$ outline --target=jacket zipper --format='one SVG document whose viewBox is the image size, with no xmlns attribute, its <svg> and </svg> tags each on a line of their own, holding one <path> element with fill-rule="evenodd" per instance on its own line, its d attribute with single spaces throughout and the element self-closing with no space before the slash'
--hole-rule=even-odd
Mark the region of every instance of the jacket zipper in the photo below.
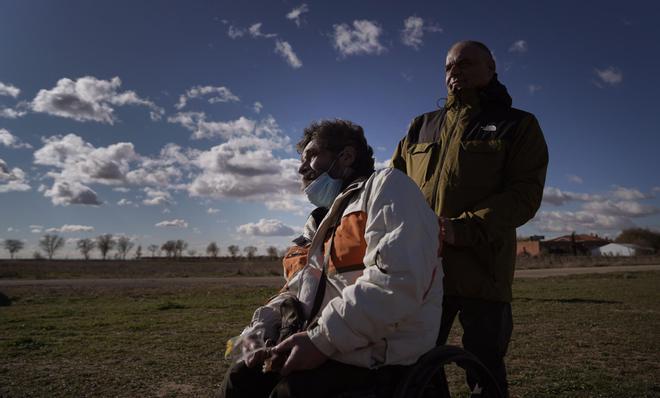
<svg viewBox="0 0 660 398">
<path fill-rule="evenodd" d="M 439 160 L 439 168 L 438 172 L 435 177 L 434 185 L 434 189 L 432 197 L 432 202 L 433 206 L 437 206 L 437 199 L 439 188 L 440 178 L 443 172 L 444 164 L 448 149 L 448 148 L 452 142 L 453 137 L 458 126 L 462 116 L 465 111 L 465 107 L 461 107 L 461 109 L 458 114 L 455 122 L 450 131 L 447 135 L 445 144 L 442 149 L 441 157 Z M 437 215 L 440 216 L 443 210 L 440 208 Z M 440 142 L 442 145 L 442 134 L 440 137 Z M 441 132 L 443 126 L 440 126 Z M 446 117 L 444 119 L 446 122 Z"/>
</svg>

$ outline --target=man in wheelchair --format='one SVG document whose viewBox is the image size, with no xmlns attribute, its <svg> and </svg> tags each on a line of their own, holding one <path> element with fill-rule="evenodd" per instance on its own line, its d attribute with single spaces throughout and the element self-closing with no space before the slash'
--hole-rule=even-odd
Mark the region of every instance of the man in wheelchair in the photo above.
<svg viewBox="0 0 660 398">
<path fill-rule="evenodd" d="M 279 294 L 255 311 L 252 322 L 233 342 L 243 354 L 240 360 L 233 363 L 224 379 L 220 393 L 220 397 L 334 397 L 347 391 L 370 390 L 381 396 L 390 396 L 402 374 L 425 353 L 435 346 L 442 310 L 442 269 L 438 253 L 439 231 L 437 218 L 412 180 L 396 169 L 374 170 L 373 151 L 366 141 L 362 127 L 345 120 L 331 120 L 312 123 L 296 146 L 301 156 L 300 174 L 304 193 L 317 208 L 308 221 L 303 235 L 285 257 L 286 284 Z"/>
</svg>

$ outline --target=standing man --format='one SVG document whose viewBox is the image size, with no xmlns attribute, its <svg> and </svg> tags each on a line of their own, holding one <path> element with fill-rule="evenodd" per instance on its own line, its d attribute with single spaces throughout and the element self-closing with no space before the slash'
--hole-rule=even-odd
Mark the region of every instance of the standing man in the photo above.
<svg viewBox="0 0 660 398">
<path fill-rule="evenodd" d="M 421 189 L 427 202 L 439 217 L 441 230 L 445 296 L 438 345 L 445 344 L 455 317 L 458 316 L 464 331 L 462 339 L 464 348 L 477 356 L 496 378 L 502 391 L 508 396 L 507 380 L 504 359 L 512 332 L 511 300 L 516 248 L 516 229 L 533 217 L 541 202 L 548 161 L 547 147 L 538 122 L 532 114 L 511 107 L 512 99 L 497 78 L 495 62 L 490 51 L 484 44 L 474 41 L 462 41 L 453 45 L 447 55 L 445 68 L 448 96 L 445 107 L 413 118 L 407 134 L 399 144 L 392 158 L 393 166 L 407 173 Z M 480 390 L 468 373 L 468 382 L 473 390 L 473 396 L 478 396 Z"/>
</svg>

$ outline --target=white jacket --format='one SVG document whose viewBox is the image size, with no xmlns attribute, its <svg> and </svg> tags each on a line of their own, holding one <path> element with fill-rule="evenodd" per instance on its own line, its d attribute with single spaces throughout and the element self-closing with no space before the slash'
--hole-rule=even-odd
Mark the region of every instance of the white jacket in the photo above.
<svg viewBox="0 0 660 398">
<path fill-rule="evenodd" d="M 442 275 L 441 262 L 437 255 L 439 234 L 437 217 L 426 203 L 418 187 L 406 175 L 395 169 L 385 169 L 374 172 L 368 180 L 353 184 L 338 196 L 315 233 L 309 251 L 307 265 L 288 280 L 286 291 L 256 311 L 250 329 L 264 326 L 271 337 L 277 325 L 279 304 L 282 298 L 294 294 L 303 302 L 306 317 L 310 315 L 323 265 L 325 248 L 329 242 L 329 231 L 345 197 L 351 195 L 350 202 L 343 212 L 341 222 L 336 230 L 324 299 L 317 326 L 308 331 L 310 339 L 320 351 L 339 362 L 370 368 L 394 364 L 405 365 L 415 363 L 420 356 L 434 347 L 438 334 L 442 308 Z"/>
</svg>

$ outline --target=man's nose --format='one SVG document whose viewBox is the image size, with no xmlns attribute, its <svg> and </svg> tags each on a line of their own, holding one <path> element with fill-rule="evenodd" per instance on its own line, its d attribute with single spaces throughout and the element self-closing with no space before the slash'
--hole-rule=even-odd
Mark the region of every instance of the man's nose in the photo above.
<svg viewBox="0 0 660 398">
<path fill-rule="evenodd" d="M 304 174 L 307 169 L 308 171 L 309 166 L 308 162 L 302 162 L 298 169 L 298 173 L 302 175 L 303 174 Z"/>
</svg>

